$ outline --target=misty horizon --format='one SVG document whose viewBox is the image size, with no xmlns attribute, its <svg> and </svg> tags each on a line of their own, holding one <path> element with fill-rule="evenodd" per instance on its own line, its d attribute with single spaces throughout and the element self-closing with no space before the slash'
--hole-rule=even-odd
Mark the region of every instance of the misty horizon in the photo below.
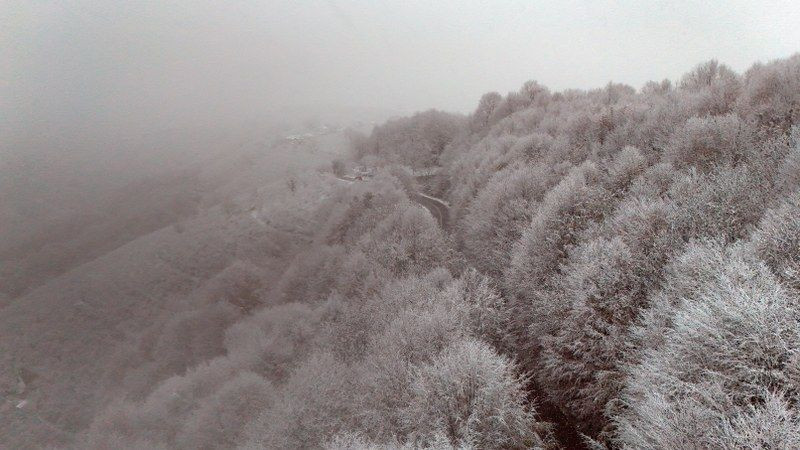
<svg viewBox="0 0 800 450">
<path fill-rule="evenodd" d="M 74 1 L 66 2 L 9 2 L 0 11 L 2 30 L 0 93 L 5 132 L 44 132 L 52 126 L 55 132 L 83 127 L 111 131 L 117 123 L 129 130 L 177 126 L 231 126 L 254 120 L 263 122 L 287 110 L 304 110 L 308 116 L 342 108 L 377 109 L 407 114 L 432 108 L 466 114 L 486 91 L 510 92 L 532 79 L 554 90 L 601 88 L 611 81 L 641 88 L 647 81 L 676 80 L 700 61 L 715 59 L 741 72 L 757 61 L 765 62 L 792 55 L 800 34 L 795 25 L 800 17 L 789 1 L 766 8 L 745 1 L 726 8 L 723 3 L 657 3 L 647 8 L 634 8 L 632 3 L 567 3 L 554 7 L 543 3 L 511 2 L 493 6 L 454 2 L 435 5 L 337 1 L 242 3 L 220 6 L 210 2 L 142 2 L 124 5 L 109 1 Z"/>
</svg>

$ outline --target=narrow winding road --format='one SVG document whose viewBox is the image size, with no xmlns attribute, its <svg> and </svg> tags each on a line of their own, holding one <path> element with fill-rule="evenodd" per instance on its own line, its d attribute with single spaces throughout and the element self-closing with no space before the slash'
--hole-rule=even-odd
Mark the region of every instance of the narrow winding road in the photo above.
<svg viewBox="0 0 800 450">
<path fill-rule="evenodd" d="M 412 200 L 418 203 L 430 211 L 434 218 L 436 218 L 443 230 L 448 231 L 449 221 L 449 207 L 445 202 L 437 198 L 420 193 L 416 193 L 412 195 Z"/>
<path fill-rule="evenodd" d="M 449 221 L 449 207 L 447 203 L 440 199 L 418 192 L 411 195 L 411 200 L 421 205 L 427 209 L 437 221 L 444 231 L 448 231 Z M 358 180 L 344 178 L 336 175 L 336 178 L 347 183 L 352 183 Z"/>
</svg>

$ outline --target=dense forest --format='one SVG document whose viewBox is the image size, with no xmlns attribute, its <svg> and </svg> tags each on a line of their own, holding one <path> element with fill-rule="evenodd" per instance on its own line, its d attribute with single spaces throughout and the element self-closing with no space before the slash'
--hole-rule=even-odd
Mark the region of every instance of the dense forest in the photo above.
<svg viewBox="0 0 800 450">
<path fill-rule="evenodd" d="M 35 418 L 18 418 L 17 441 L 83 448 L 324 448 L 328 449 L 495 448 L 800 448 L 800 54 L 737 73 L 714 60 L 700 65 L 677 81 L 650 82 L 639 90 L 614 82 L 601 89 L 554 92 L 532 80 L 507 96 L 488 92 L 468 116 L 433 110 L 391 120 L 365 134 L 351 133 L 351 157 L 335 164 L 337 173 L 359 165 L 374 169 L 374 176 L 350 183 L 334 175 L 333 170 L 306 171 L 159 231 L 193 243 L 203 239 L 204 253 L 181 254 L 154 242 L 154 251 L 163 260 L 181 260 L 182 285 L 163 297 L 125 304 L 108 313 L 137 317 L 137 322 L 113 320 L 96 340 L 116 343 L 113 351 L 97 349 L 84 358 L 107 358 L 84 381 L 62 380 L 60 389 L 29 386 L 50 407 Z M 446 228 L 415 198 L 421 194 L 443 199 L 450 207 Z M 16 374 L 2 373 L 0 391 L 17 394 L 25 369 L 18 360 Z M 1 310 L 8 318 L 21 308 L 19 298 Z M 69 367 L 59 357 L 51 367 Z"/>
</svg>

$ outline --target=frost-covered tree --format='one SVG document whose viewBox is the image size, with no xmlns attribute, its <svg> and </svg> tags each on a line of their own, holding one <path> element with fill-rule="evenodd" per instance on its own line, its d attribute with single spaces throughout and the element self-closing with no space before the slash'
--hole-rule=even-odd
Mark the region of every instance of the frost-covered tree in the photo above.
<svg viewBox="0 0 800 450">
<path fill-rule="evenodd" d="M 796 54 L 789 58 L 775 61 L 768 64 L 756 64 L 745 73 L 745 80 L 742 93 L 738 99 L 736 108 L 740 115 L 763 126 L 774 127 L 780 130 L 785 130 L 800 120 L 800 54 Z"/>
<path fill-rule="evenodd" d="M 536 214 L 514 247 L 510 264 L 505 273 L 504 280 L 506 290 L 512 294 L 511 305 L 514 310 L 513 320 L 515 332 L 518 338 L 523 361 L 536 357 L 540 338 L 551 333 L 560 321 L 566 305 L 552 302 L 553 278 L 559 274 L 559 267 L 568 254 L 569 248 L 578 243 L 580 234 L 590 223 L 601 220 L 608 207 L 610 196 L 607 191 L 597 184 L 595 180 L 601 173 L 593 164 L 587 164 L 574 170 L 546 195 Z"/>
<path fill-rule="evenodd" d="M 668 208 L 665 202 L 634 199 L 619 206 L 617 212 L 603 223 L 596 232 L 599 236 L 581 244 L 571 252 L 551 299 L 555 303 L 563 305 L 564 312 L 555 318 L 543 317 L 539 320 L 551 323 L 552 335 L 542 337 L 543 352 L 538 365 L 537 378 L 540 387 L 564 413 L 575 418 L 586 433 L 598 433 L 606 424 L 605 412 L 608 404 L 619 394 L 624 376 L 622 368 L 630 331 L 642 310 L 648 306 L 648 296 L 660 282 L 663 264 L 681 247 L 670 230 L 667 220 Z"/>
<path fill-rule="evenodd" d="M 244 425 L 255 415 L 259 414 L 271 406 L 274 395 L 274 387 L 262 377 L 252 373 L 244 372 L 229 380 L 215 393 L 207 399 L 189 419 L 176 439 L 177 447 L 188 449 L 203 449 L 234 448 L 244 443 L 242 437 Z"/>
<path fill-rule="evenodd" d="M 418 113 L 408 118 L 395 119 L 375 128 L 366 143 L 362 143 L 359 147 L 360 152 L 357 156 L 373 155 L 378 156 L 386 160 L 418 168 L 438 165 L 438 159 L 445 148 L 461 131 L 464 125 L 464 117 L 435 110 Z"/>
<path fill-rule="evenodd" d="M 367 432 L 374 438 L 387 439 L 394 435 L 403 437 L 411 430 L 403 426 L 402 412 L 412 399 L 411 385 L 416 367 L 426 364 L 445 348 L 462 339 L 467 335 L 452 305 L 437 295 L 426 299 L 420 299 L 423 303 L 411 308 L 404 309 L 380 332 L 373 336 L 368 346 L 359 377 L 364 380 L 366 387 L 363 406 Z"/>
<path fill-rule="evenodd" d="M 294 369 L 314 347 L 316 337 L 320 330 L 320 324 L 329 312 L 325 305 L 315 308 L 299 303 L 289 303 L 284 305 L 263 309 L 230 327 L 225 333 L 225 347 L 227 351 L 227 358 L 238 367 L 254 372 L 273 382 L 284 381 Z"/>
<path fill-rule="evenodd" d="M 497 354 L 487 345 L 479 341 L 465 340 L 443 350 L 440 356 L 415 371 L 412 389 L 413 397 L 403 416 L 403 421 L 410 431 L 410 440 L 416 444 L 429 445 L 440 436 L 445 436 L 451 445 L 490 449 L 544 447 L 549 440 L 547 427 L 536 421 L 534 413 L 526 406 L 523 391 L 524 381 L 517 376 L 511 361 Z"/>
<path fill-rule="evenodd" d="M 777 277 L 796 292 L 800 293 L 800 191 L 792 194 L 780 204 L 766 213 L 757 230 L 752 237 L 753 248 L 758 256 L 763 259 Z"/>
<path fill-rule="evenodd" d="M 349 399 L 355 387 L 356 380 L 352 377 L 348 368 L 331 355 L 326 353 L 315 353 L 293 373 L 277 395 L 273 406 L 254 416 L 246 426 L 243 435 L 246 448 L 313 448 L 318 447 L 338 433 L 347 428 L 355 411 Z"/>
<path fill-rule="evenodd" d="M 492 345 L 496 350 L 509 353 L 513 352 L 513 340 L 509 327 L 509 323 L 511 311 L 503 297 L 499 293 L 491 279 L 473 269 L 466 271 L 443 292 L 444 301 L 450 302 L 463 329 L 474 337 L 485 341 Z"/>
<path fill-rule="evenodd" d="M 673 214 L 669 220 L 684 241 L 696 238 L 713 238 L 718 237 L 729 242 L 743 238 L 752 231 L 761 217 L 769 201 L 771 192 L 769 183 L 765 182 L 759 173 L 753 173 L 747 166 L 736 168 L 722 168 L 708 174 L 699 174 L 693 170 L 675 180 L 666 195 L 674 204 Z"/>
<path fill-rule="evenodd" d="M 442 229 L 428 211 L 421 205 L 401 204 L 376 226 L 373 231 L 364 235 L 359 242 L 359 247 L 369 259 L 387 270 L 395 276 L 401 276 L 411 273 L 419 273 L 431 270 L 447 260 L 450 253 L 449 245 Z"/>
<path fill-rule="evenodd" d="M 464 245 L 467 255 L 479 270 L 498 278 L 509 263 L 513 246 L 529 223 L 538 205 L 554 181 L 550 171 L 542 167 L 519 166 L 499 171 L 481 191 L 471 205 L 462 223 Z"/>
<path fill-rule="evenodd" d="M 500 104 L 502 101 L 502 96 L 496 92 L 490 92 L 482 96 L 480 100 L 477 108 L 470 118 L 470 127 L 473 132 L 479 132 L 488 128 L 491 123 L 491 118 L 495 110 Z"/>
<path fill-rule="evenodd" d="M 724 265 L 685 298 L 678 300 L 671 325 L 660 344 L 646 352 L 643 358 L 629 368 L 631 376 L 621 396 L 623 409 L 615 418 L 618 445 L 627 448 L 738 448 L 745 447 L 780 448 L 798 441 L 796 399 L 800 380 L 800 325 L 800 312 L 796 298 L 787 292 L 763 264 L 738 250 L 724 257 Z"/>
<path fill-rule="evenodd" d="M 692 106 L 698 115 L 718 115 L 728 113 L 734 105 L 742 88 L 742 82 L 739 76 L 728 67 L 714 60 L 698 65 L 694 70 L 683 77 L 679 84 L 679 88 L 690 95 Z"/>
<path fill-rule="evenodd" d="M 551 92 L 533 81 L 506 96 L 487 93 L 469 118 L 431 110 L 377 126 L 370 136 L 353 136 L 354 162 L 376 168 L 376 176 L 365 182 L 346 184 L 325 173 L 304 177 L 256 215 L 281 237 L 272 249 L 251 248 L 246 255 L 254 261 L 267 252 L 282 273 L 274 285 L 258 266 L 236 262 L 165 313 L 135 345 L 126 347 L 107 379 L 121 381 L 123 399 L 110 402 L 81 437 L 82 446 L 100 448 L 445 448 L 525 448 L 554 446 L 550 430 L 536 415 L 530 399 L 558 425 L 559 444 L 570 447 L 582 432 L 590 443 L 620 448 L 800 448 L 800 300 L 800 154 L 798 146 L 800 59 L 794 57 L 754 67 L 741 76 L 713 60 L 700 65 L 677 82 L 648 83 L 641 91 L 613 82 L 600 89 Z M 414 201 L 417 191 L 433 188 L 451 204 L 449 230 L 442 230 L 428 211 Z M 411 169 L 441 165 L 437 182 L 417 182 Z M 212 261 L 213 274 L 230 263 Z"/>
<path fill-rule="evenodd" d="M 721 116 L 692 117 L 674 131 L 664 152 L 664 159 L 676 167 L 694 167 L 700 171 L 710 171 L 714 166 L 737 163 L 748 151 L 752 142 L 750 126 L 733 113 Z"/>
</svg>

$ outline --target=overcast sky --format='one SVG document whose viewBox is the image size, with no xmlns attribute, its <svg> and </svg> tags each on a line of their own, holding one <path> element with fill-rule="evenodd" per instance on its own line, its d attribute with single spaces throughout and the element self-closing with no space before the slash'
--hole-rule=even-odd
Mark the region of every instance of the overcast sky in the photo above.
<svg viewBox="0 0 800 450">
<path fill-rule="evenodd" d="M 466 112 L 472 110 L 483 92 L 516 90 L 525 80 L 534 79 L 553 89 L 599 87 L 612 80 L 640 87 L 646 80 L 675 79 L 702 61 L 715 58 L 741 72 L 753 63 L 784 57 L 800 50 L 800 2 L 708 2 L 474 1 L 470 2 L 301 0 L 281 1 L 84 1 L 4 0 L 0 2 L 0 125 L 16 133 L 55 133 L 65 129 L 99 130 L 227 123 L 256 118 L 286 107 L 322 110 L 342 106 L 376 107 L 405 112 L 433 108 Z"/>
</svg>

